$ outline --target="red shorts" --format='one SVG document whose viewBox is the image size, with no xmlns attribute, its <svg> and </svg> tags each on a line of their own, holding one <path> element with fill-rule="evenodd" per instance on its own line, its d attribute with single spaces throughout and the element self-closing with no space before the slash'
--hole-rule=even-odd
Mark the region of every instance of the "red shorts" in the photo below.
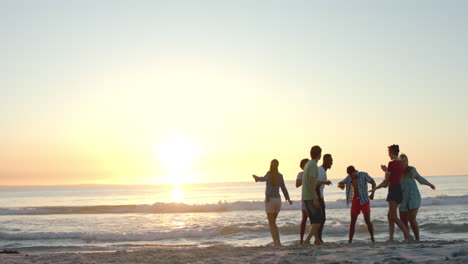
<svg viewBox="0 0 468 264">
<path fill-rule="evenodd" d="M 365 214 L 368 213 L 370 213 L 370 201 L 367 202 L 363 205 L 360 204 L 360 200 L 358 196 L 354 196 L 352 202 L 351 211 L 351 215 L 359 215 L 361 211 Z"/>
</svg>

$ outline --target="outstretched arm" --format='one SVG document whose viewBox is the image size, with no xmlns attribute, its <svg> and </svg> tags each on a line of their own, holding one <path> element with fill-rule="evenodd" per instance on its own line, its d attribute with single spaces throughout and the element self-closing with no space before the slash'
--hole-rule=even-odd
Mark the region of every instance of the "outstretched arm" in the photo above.
<svg viewBox="0 0 468 264">
<path fill-rule="evenodd" d="M 374 186 L 373 184 L 373 189 L 374 191 L 382 188 L 386 188 L 388 187 L 388 183 L 387 180 L 383 180 L 378 186 Z M 375 184 L 375 181 L 374 182 Z"/>
<path fill-rule="evenodd" d="M 386 180 L 385 179 L 377 186 L 375 186 L 375 182 L 376 181 L 372 180 L 373 182 L 372 186 L 372 190 L 370 190 L 371 194 L 369 198 L 372 199 L 373 199 L 375 191 L 379 189 L 388 187 L 388 184 Z"/>
<path fill-rule="evenodd" d="M 427 180 L 419 174 L 415 168 L 413 168 L 413 171 L 415 178 L 420 184 L 429 186 L 431 188 L 434 190 L 435 190 L 435 186 L 432 184 Z"/>
<path fill-rule="evenodd" d="M 332 183 L 332 182 L 328 180 L 326 181 L 318 181 L 317 183 L 317 187 L 320 187 L 322 185 L 331 185 Z"/>
<path fill-rule="evenodd" d="M 265 176 L 261 177 L 260 176 L 252 175 L 253 179 L 254 177 L 255 182 L 259 182 L 258 181 L 262 182 L 266 181 Z"/>
</svg>

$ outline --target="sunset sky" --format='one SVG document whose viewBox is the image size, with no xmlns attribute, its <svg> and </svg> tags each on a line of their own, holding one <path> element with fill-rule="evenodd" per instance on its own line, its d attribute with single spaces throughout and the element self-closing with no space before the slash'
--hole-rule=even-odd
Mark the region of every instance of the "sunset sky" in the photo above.
<svg viewBox="0 0 468 264">
<path fill-rule="evenodd" d="M 375 177 L 383 177 L 379 165 L 388 163 L 387 146 L 396 143 L 422 175 L 468 175 L 468 145 L 468 1 L 113 1 L 0 1 L 0 90 L 0 185 L 113 184 L 151 184 L 177 182 L 249 181 L 252 173 L 262 175 L 268 170 L 270 159 L 277 158 L 286 181 L 295 179 L 301 158 L 309 157 L 310 146 L 317 144 L 334 157 L 334 166 L 328 173 L 331 178 L 344 178 L 346 167 L 351 164 Z"/>
</svg>

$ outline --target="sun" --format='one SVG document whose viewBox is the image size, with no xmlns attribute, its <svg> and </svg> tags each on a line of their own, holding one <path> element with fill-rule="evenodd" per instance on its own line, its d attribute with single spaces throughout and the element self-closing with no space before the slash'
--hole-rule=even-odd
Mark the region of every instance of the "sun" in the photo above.
<svg viewBox="0 0 468 264">
<path fill-rule="evenodd" d="M 200 154 L 200 150 L 198 145 L 194 140 L 187 136 L 171 136 L 160 143 L 158 150 L 158 157 L 163 169 L 164 169 L 171 173 L 176 173 L 180 174 L 190 172 L 188 171 L 194 167 L 196 160 Z"/>
</svg>

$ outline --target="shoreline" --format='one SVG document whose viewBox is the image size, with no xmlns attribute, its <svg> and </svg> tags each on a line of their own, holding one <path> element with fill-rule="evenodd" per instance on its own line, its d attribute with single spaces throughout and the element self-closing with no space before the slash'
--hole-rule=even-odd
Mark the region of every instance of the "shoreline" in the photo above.
<svg viewBox="0 0 468 264">
<path fill-rule="evenodd" d="M 90 252 L 56 253 L 36 253 L 0 254 L 1 263 L 15 264 L 42 263 L 93 263 L 97 264 L 114 263 L 247 263 L 373 263 L 468 263 L 468 241 L 462 240 L 437 240 L 406 243 L 399 242 L 387 243 L 383 242 L 369 243 L 358 242 L 351 244 L 330 242 L 318 247 L 311 245 L 287 245 L 278 248 L 271 246 L 237 247 L 227 245 L 202 247 L 192 246 L 163 246 L 156 248 L 132 251 Z"/>
</svg>

